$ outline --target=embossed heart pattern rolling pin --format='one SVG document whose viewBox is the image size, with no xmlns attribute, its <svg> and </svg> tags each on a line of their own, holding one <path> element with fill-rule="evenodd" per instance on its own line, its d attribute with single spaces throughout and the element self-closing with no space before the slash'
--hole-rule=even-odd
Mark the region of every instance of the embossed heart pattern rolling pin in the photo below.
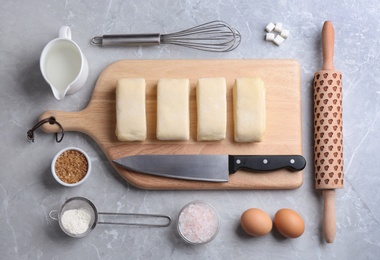
<svg viewBox="0 0 380 260">
<path fill-rule="evenodd" d="M 323 194 L 324 200 L 323 229 L 325 239 L 327 243 L 333 243 L 336 234 L 335 199 L 335 189 L 339 188 L 343 188 L 343 179 L 344 175 L 343 168 L 343 156 L 342 101 L 342 76 L 341 72 L 334 70 L 333 55 L 334 57 L 334 29 L 331 21 L 326 21 L 323 26 L 322 33 L 323 66 L 321 71 L 315 73 L 314 78 L 314 151 L 315 169 L 316 189 L 321 189 Z"/>
</svg>

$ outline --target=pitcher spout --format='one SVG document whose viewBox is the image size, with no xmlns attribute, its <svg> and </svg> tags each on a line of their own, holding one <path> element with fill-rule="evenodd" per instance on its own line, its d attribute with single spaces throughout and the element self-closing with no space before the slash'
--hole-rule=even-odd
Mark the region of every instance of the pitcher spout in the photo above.
<svg viewBox="0 0 380 260">
<path fill-rule="evenodd" d="M 54 96 L 57 100 L 62 100 L 65 96 L 67 93 L 67 92 L 70 88 L 70 86 L 66 87 L 68 88 L 62 89 L 58 89 L 51 85 L 50 86 Z"/>
</svg>

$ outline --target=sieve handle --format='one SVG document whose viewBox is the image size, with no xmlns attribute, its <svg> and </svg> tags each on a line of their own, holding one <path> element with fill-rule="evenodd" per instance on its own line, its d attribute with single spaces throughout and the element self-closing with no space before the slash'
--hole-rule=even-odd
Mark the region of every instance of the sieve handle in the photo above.
<svg viewBox="0 0 380 260">
<path fill-rule="evenodd" d="M 58 214 L 58 210 L 51 210 L 49 213 L 49 217 L 53 220 L 59 221 L 58 220 Z M 57 216 L 57 217 L 55 217 L 53 216 L 54 212 Z"/>
<path fill-rule="evenodd" d="M 150 223 L 138 222 L 119 222 L 99 221 L 96 223 L 100 224 L 104 224 L 125 225 L 137 225 L 141 226 L 162 227 L 166 227 L 170 225 L 171 223 L 171 217 L 167 215 L 151 214 L 128 213 L 119 213 L 103 212 L 99 212 L 98 215 L 121 216 L 131 216 L 135 217 L 154 218 L 158 218 L 165 219 L 167 223 L 161 224 Z"/>
</svg>

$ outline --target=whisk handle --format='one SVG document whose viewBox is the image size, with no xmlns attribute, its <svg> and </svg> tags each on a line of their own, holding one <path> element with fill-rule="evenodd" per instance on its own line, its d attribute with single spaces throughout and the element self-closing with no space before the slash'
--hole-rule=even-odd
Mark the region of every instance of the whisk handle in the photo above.
<svg viewBox="0 0 380 260">
<path fill-rule="evenodd" d="M 125 46 L 148 45 L 159 45 L 160 43 L 160 35 L 159 33 L 155 33 L 153 34 L 120 34 L 108 35 L 98 36 L 94 37 L 91 41 L 91 43 L 95 45 L 110 46 Z"/>
</svg>

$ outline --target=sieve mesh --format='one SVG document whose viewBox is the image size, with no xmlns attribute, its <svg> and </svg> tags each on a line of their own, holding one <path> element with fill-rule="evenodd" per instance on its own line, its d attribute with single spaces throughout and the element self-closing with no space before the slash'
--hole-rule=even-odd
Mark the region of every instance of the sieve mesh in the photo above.
<svg viewBox="0 0 380 260">
<path fill-rule="evenodd" d="M 62 230 L 68 235 L 72 237 L 76 237 L 77 238 L 86 236 L 89 233 L 94 229 L 97 223 L 98 218 L 98 214 L 95 205 L 90 201 L 84 198 L 80 197 L 73 197 L 65 202 L 62 206 L 61 208 L 58 216 L 59 224 Z M 88 228 L 85 232 L 81 233 L 78 234 L 71 231 L 67 228 L 65 226 L 62 222 L 62 218 L 65 212 L 69 211 L 67 210 L 82 210 L 88 213 L 91 217 L 88 227 Z"/>
</svg>

